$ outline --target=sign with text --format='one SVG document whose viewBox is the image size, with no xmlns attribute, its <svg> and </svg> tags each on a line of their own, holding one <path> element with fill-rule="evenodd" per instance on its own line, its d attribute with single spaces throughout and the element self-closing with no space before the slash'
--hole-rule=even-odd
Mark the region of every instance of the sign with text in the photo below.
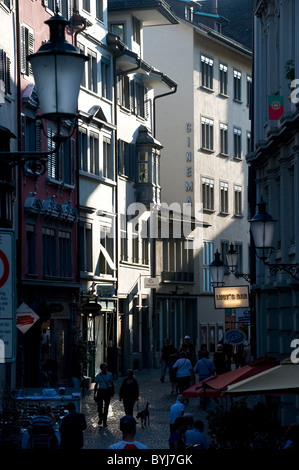
<svg viewBox="0 0 299 470">
<path fill-rule="evenodd" d="M 17 310 L 16 319 L 16 323 L 17 327 L 22 333 L 26 333 L 34 324 L 39 318 L 39 316 L 26 304 L 24 303 L 23 302 Z"/>
<path fill-rule="evenodd" d="M 160 282 L 158 278 L 154 278 L 146 277 L 144 279 L 144 288 L 158 288 Z"/>
<path fill-rule="evenodd" d="M 5 362 L 11 362 L 15 360 L 16 350 L 16 330 L 15 326 L 16 304 L 16 266 L 15 243 L 15 234 L 14 230 L 4 229 L 0 229 L 0 339 L 3 343 L 5 352 Z"/>
<path fill-rule="evenodd" d="M 215 309 L 241 308 L 249 308 L 249 286 L 230 286 L 228 287 L 215 287 L 214 291 Z"/>
<path fill-rule="evenodd" d="M 237 308 L 236 311 L 236 316 L 235 318 L 236 322 L 246 323 L 247 322 L 249 323 L 251 320 L 251 314 L 250 309 L 246 308 Z"/>
</svg>

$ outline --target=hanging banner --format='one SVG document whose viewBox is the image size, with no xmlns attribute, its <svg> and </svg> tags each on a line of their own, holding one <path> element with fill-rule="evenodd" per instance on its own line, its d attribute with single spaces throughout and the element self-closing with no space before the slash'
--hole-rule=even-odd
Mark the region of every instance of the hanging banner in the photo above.
<svg viewBox="0 0 299 470">
<path fill-rule="evenodd" d="M 275 95 L 271 96 L 268 96 L 268 108 L 269 120 L 278 120 L 282 116 L 284 111 L 283 100 L 283 96 L 280 96 Z"/>
</svg>

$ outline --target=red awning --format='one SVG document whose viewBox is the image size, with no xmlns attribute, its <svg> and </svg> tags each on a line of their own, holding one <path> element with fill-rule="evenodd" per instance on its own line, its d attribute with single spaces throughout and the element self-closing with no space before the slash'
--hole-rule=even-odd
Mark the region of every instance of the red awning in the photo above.
<svg viewBox="0 0 299 470">
<path fill-rule="evenodd" d="M 215 376 L 208 378 L 201 382 L 197 383 L 183 392 L 182 395 L 189 398 L 202 397 L 221 397 L 229 385 L 233 384 L 262 372 L 270 368 L 277 366 L 280 363 L 277 359 L 269 357 L 262 357 L 247 365 L 230 371 L 215 377 Z"/>
</svg>

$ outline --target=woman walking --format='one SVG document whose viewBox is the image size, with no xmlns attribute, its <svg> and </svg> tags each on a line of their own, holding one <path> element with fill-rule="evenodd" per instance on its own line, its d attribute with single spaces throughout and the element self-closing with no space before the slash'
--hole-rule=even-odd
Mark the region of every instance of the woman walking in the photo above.
<svg viewBox="0 0 299 470">
<path fill-rule="evenodd" d="M 177 360 L 173 366 L 174 367 L 172 368 L 177 370 L 176 376 L 179 390 L 179 393 L 181 393 L 190 387 L 191 377 L 191 375 L 193 371 L 192 365 L 190 361 L 187 357 L 187 353 L 183 351 L 180 354 L 181 358 Z"/>
<path fill-rule="evenodd" d="M 138 400 L 139 396 L 139 386 L 137 381 L 134 376 L 133 369 L 127 369 L 127 377 L 123 381 L 119 391 L 119 398 L 121 402 L 123 399 L 125 414 L 133 416 L 134 403 Z"/>
</svg>

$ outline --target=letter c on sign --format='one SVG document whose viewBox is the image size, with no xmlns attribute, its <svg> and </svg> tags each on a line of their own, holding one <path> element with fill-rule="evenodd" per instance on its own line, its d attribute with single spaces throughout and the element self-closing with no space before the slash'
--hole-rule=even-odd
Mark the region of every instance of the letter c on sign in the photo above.
<svg viewBox="0 0 299 470">
<path fill-rule="evenodd" d="M 7 258 L 5 254 L 1 249 L 0 252 L 0 260 L 2 261 L 4 269 L 3 272 L 2 276 L 0 279 L 0 288 L 5 284 L 8 278 L 9 274 L 9 263 Z"/>
</svg>

